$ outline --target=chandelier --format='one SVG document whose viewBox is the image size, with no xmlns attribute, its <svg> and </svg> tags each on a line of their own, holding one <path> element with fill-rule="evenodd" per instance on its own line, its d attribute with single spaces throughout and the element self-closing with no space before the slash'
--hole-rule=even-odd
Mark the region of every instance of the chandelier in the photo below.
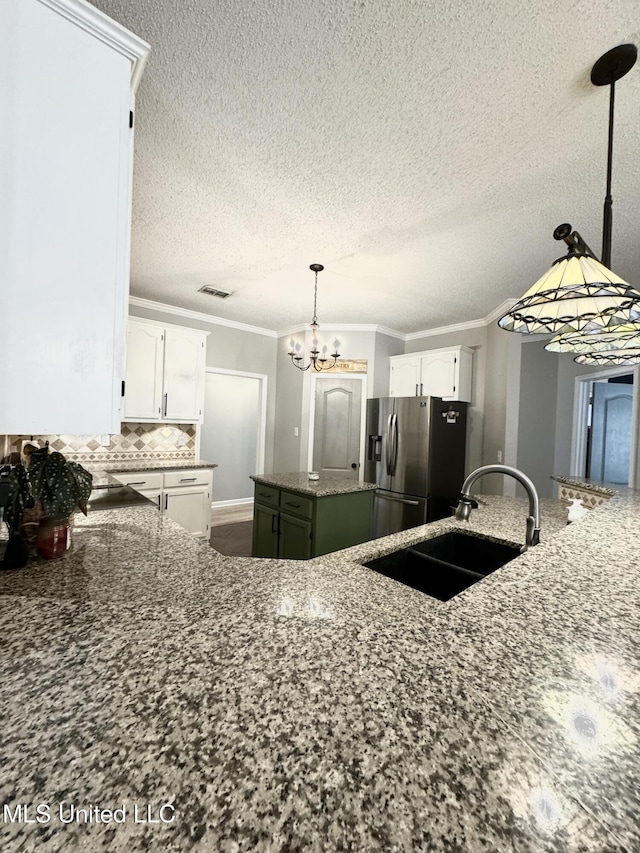
<svg viewBox="0 0 640 853">
<path fill-rule="evenodd" d="M 553 237 L 569 246 L 567 256 L 555 261 L 550 271 L 535 283 L 511 309 L 497 321 L 504 330 L 525 333 L 552 333 L 556 336 L 545 346 L 549 351 L 578 353 L 580 363 L 634 363 L 640 344 L 640 293 L 609 269 L 611 257 L 612 207 L 611 187 L 615 82 L 629 72 L 636 62 L 637 48 L 632 44 L 622 44 L 607 52 L 593 66 L 590 79 L 595 86 L 610 85 L 608 153 L 606 194 L 604 205 L 602 258 L 601 263 L 579 233 L 566 223 L 555 228 Z M 599 357 L 590 360 L 596 351 Z"/>
<path fill-rule="evenodd" d="M 291 349 L 288 353 L 294 366 L 303 371 L 313 368 L 317 372 L 329 370 L 335 367 L 340 355 L 337 350 L 338 340 L 334 340 L 334 352 L 327 357 L 328 348 L 325 344 L 320 352 L 317 334 L 319 326 L 317 319 L 317 281 L 318 273 L 324 269 L 322 264 L 314 263 L 308 268 L 315 273 L 314 294 L 314 302 L 313 317 L 310 325 L 313 337 L 312 348 L 310 352 L 310 361 L 303 367 L 303 357 L 300 353 L 300 344 L 296 345 L 293 339 L 289 340 Z M 330 358 L 334 360 L 328 364 Z"/>
</svg>

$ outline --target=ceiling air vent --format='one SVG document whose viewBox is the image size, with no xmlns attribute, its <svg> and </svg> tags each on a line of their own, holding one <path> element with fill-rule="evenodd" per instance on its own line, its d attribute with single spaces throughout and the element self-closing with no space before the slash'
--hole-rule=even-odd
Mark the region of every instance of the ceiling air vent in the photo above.
<svg viewBox="0 0 640 853">
<path fill-rule="evenodd" d="M 210 286 L 204 286 L 197 291 L 203 293 L 213 296 L 224 299 L 231 295 L 230 292 L 214 288 Z"/>
</svg>

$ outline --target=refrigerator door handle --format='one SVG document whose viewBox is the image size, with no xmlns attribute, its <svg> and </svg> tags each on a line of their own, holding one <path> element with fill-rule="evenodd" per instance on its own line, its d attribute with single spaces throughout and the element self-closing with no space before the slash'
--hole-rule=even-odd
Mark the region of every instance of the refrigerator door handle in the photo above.
<svg viewBox="0 0 640 853">
<path fill-rule="evenodd" d="M 392 476 L 392 461 L 393 457 L 392 438 L 392 426 L 394 415 L 393 413 L 388 416 L 387 422 L 387 426 L 383 440 L 383 444 L 385 459 L 386 472 L 388 476 Z"/>
<path fill-rule="evenodd" d="M 419 506 L 420 502 L 416 500 L 410 500 L 391 496 L 389 495 L 378 493 L 376 493 L 376 498 L 386 500 L 411 506 Z"/>
<path fill-rule="evenodd" d="M 390 475 L 395 476 L 396 472 L 398 456 L 398 431 L 397 416 L 394 412 L 391 417 L 391 424 L 392 436 L 393 452 Z"/>
</svg>

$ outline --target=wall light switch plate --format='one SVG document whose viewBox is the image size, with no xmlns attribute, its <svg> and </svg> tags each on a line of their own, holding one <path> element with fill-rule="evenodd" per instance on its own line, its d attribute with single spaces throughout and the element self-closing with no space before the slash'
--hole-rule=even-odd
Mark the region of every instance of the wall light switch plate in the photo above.
<svg viewBox="0 0 640 853">
<path fill-rule="evenodd" d="M 502 450 L 498 450 L 497 453 L 497 461 L 498 463 L 502 463 L 503 455 Z"/>
<path fill-rule="evenodd" d="M 294 437 L 299 437 L 299 427 L 295 426 L 297 427 L 294 427 L 294 432 L 293 430 Z"/>
<path fill-rule="evenodd" d="M 100 437 L 100 445 L 104 447 L 109 447 L 111 442 L 111 438 L 109 434 L 102 434 Z"/>
<path fill-rule="evenodd" d="M 177 439 L 176 446 L 181 447 L 185 445 L 186 443 L 186 435 L 182 432 L 181 431 Z"/>
</svg>

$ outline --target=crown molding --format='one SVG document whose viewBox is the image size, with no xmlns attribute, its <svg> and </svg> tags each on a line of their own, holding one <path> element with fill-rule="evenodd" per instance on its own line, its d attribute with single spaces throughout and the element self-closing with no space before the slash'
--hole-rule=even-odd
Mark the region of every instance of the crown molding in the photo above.
<svg viewBox="0 0 640 853">
<path fill-rule="evenodd" d="M 426 337 L 437 336 L 449 333 L 453 333 L 487 326 L 496 321 L 516 303 L 517 299 L 507 299 L 501 303 L 487 315 L 483 318 L 451 325 L 438 327 L 413 333 L 407 333 L 405 336 L 405 341 L 414 340 Z"/>
<path fill-rule="evenodd" d="M 514 298 L 510 298 L 505 300 L 501 303 L 486 316 L 483 321 L 485 325 L 489 325 L 494 322 L 495 322 L 513 306 L 518 300 Z"/>
<path fill-rule="evenodd" d="M 487 325 L 484 319 L 475 320 L 459 323 L 406 334 L 404 339 L 407 341 L 428 337 L 463 331 L 471 329 L 483 327 Z"/>
<path fill-rule="evenodd" d="M 321 334 L 325 329 L 329 332 L 370 332 L 387 335 L 403 341 L 407 340 L 405 334 L 397 330 L 392 329 L 388 327 L 374 324 L 339 324 L 325 323 L 319 327 Z M 305 324 L 278 331 L 278 338 L 304 333 L 310 329 L 310 324 Z"/>
<path fill-rule="evenodd" d="M 131 74 L 132 86 L 135 93 L 148 54 L 150 50 L 150 45 L 140 38 L 84 0 L 39 0 L 40 3 L 68 20 L 129 59 L 132 64 Z"/>
<path fill-rule="evenodd" d="M 159 312 L 175 316 L 230 328 L 274 338 L 279 337 L 276 331 L 222 318 L 193 310 L 170 305 L 139 297 L 129 296 L 129 305 L 136 307 Z"/>
<path fill-rule="evenodd" d="M 450 333 L 454 333 L 487 326 L 498 320 L 517 300 L 508 298 L 483 318 L 406 334 L 386 326 L 371 324 L 324 324 L 323 328 L 330 332 L 369 332 L 386 335 L 405 342 Z M 132 306 L 207 323 L 236 329 L 273 338 L 281 338 L 304 333 L 309 330 L 309 324 L 299 325 L 278 331 L 255 326 L 151 300 L 140 297 L 130 296 L 128 303 Z"/>
</svg>

